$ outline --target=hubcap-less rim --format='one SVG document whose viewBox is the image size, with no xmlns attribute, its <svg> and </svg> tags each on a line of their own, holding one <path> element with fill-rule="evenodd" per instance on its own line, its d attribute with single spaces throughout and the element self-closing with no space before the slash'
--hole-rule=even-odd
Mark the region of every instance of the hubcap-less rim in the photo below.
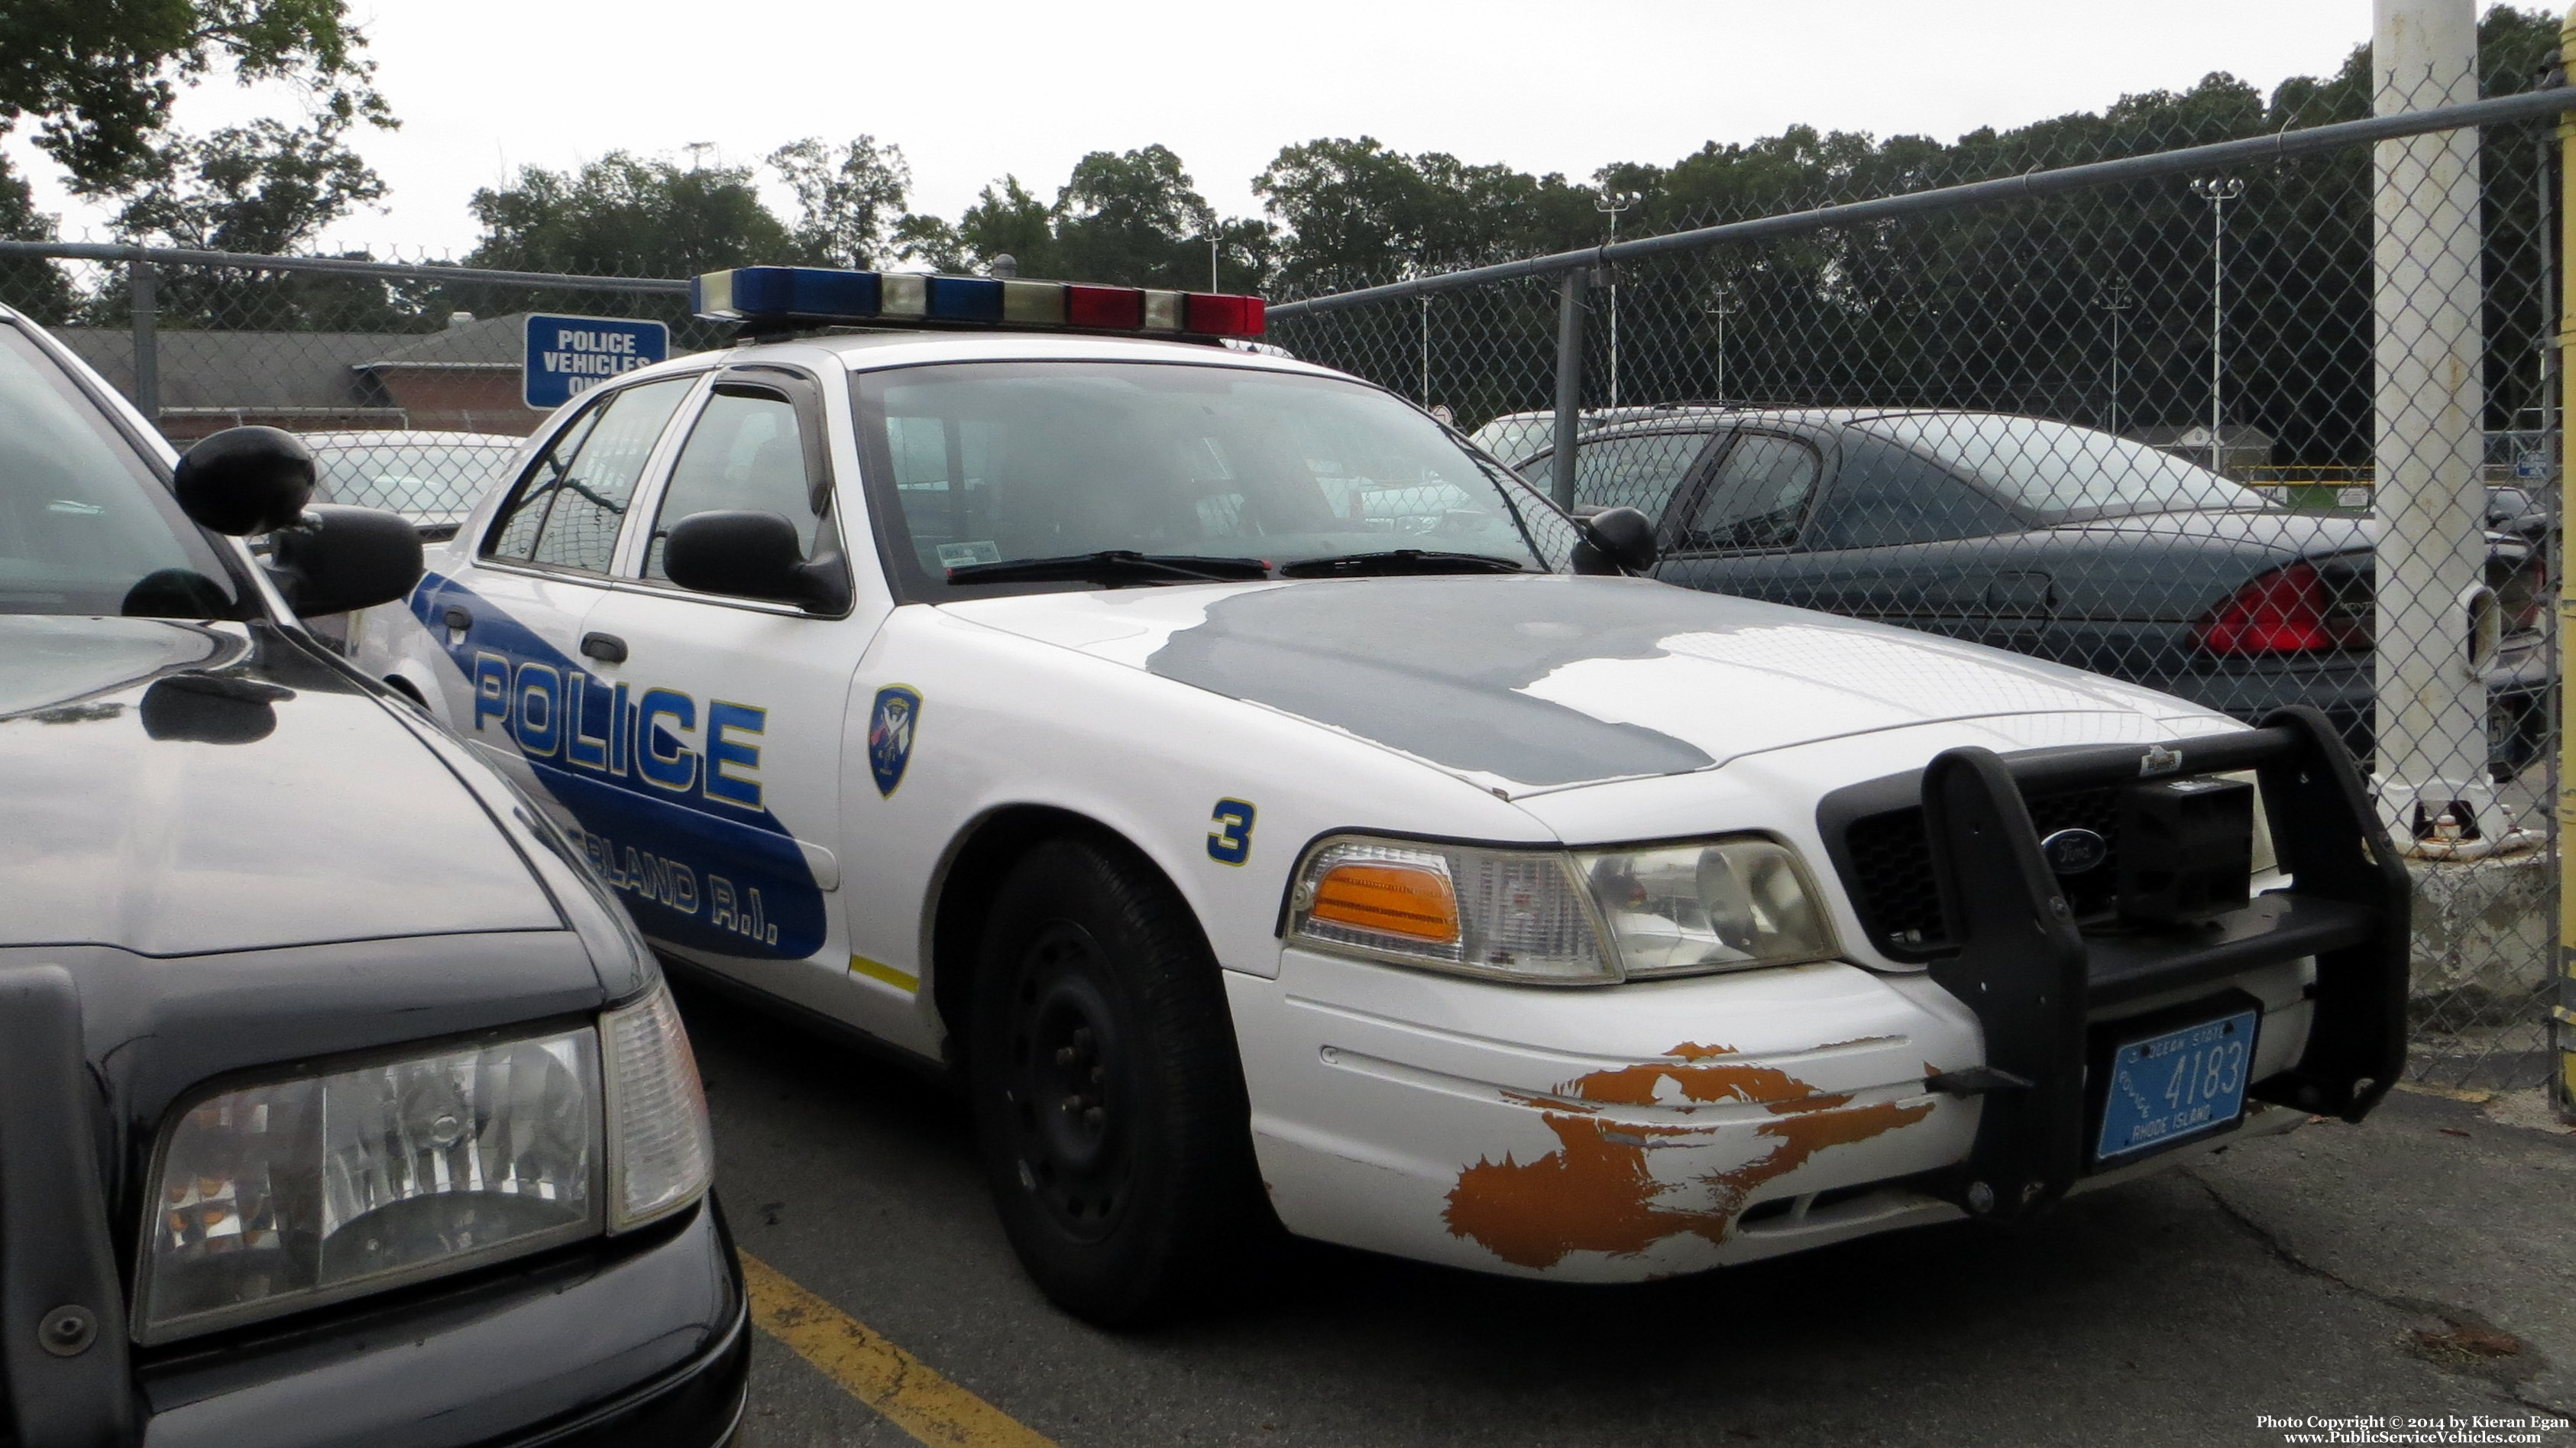
<svg viewBox="0 0 2576 1448">
<path fill-rule="evenodd" d="M 1058 1228 L 1078 1240 L 1095 1241 L 1112 1231 L 1127 1201 L 1131 1168 L 1120 1036 L 1100 981 L 1102 952 L 1088 932 L 1069 922 L 1054 922 L 1040 931 L 1024 954 L 1011 1005 L 1009 1094 L 1017 1142 L 1020 1185 L 1034 1195 Z"/>
</svg>

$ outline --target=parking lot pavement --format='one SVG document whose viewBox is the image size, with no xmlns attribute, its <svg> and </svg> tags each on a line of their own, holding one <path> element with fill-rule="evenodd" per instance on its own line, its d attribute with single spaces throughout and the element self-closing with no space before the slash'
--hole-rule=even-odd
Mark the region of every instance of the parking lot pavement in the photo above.
<svg viewBox="0 0 2576 1448">
<path fill-rule="evenodd" d="M 2567 1416 L 2576 1399 L 2576 1141 L 2523 1103 L 2530 1126 L 2501 1124 L 2475 1104 L 2400 1094 L 2363 1128 L 2330 1123 L 2197 1156 L 2188 1169 L 2072 1201 L 2040 1224 L 2008 1232 L 1944 1226 L 1650 1287 L 1577 1288 L 1487 1278 L 1302 1244 L 1227 1309 L 1160 1332 L 1113 1336 L 1056 1313 L 1019 1274 L 983 1194 L 961 1106 L 935 1086 L 866 1054 L 694 990 L 682 996 L 716 1116 L 723 1196 L 743 1249 L 998 1413 L 1067 1448 L 1109 1444 L 1518 1445 L 2281 1443 L 2256 1415 Z M 907 1435 L 771 1334 L 757 1346 L 744 1447 L 997 1440 L 968 1426 Z M 2540 1441 L 2576 1445 L 2576 1431 L 2549 1430 Z"/>
</svg>

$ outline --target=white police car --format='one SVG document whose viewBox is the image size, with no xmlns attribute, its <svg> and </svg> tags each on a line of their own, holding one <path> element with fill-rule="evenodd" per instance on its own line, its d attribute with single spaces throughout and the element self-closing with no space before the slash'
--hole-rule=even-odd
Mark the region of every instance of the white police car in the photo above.
<svg viewBox="0 0 2576 1448">
<path fill-rule="evenodd" d="M 1635 517 L 1572 520 L 1406 401 L 1330 370 L 1211 344 L 1261 331 L 1258 299 L 1019 281 L 754 268 L 701 278 L 698 305 L 762 340 L 633 372 L 563 408 L 400 604 L 365 619 L 359 657 L 549 801 L 668 956 L 961 1071 L 1010 1238 L 1055 1300 L 1098 1321 L 1135 1321 L 1222 1277 L 1223 1252 L 1275 1217 L 1294 1233 L 1473 1269 L 1608 1282 L 1693 1270 L 1964 1214 L 2009 1219 L 2214 1133 L 2374 1105 L 2401 1065 L 2406 883 L 2347 758 L 2318 715 L 2289 710 L 2259 730 L 2143 690 L 1999 651 L 1617 575 L 1645 560 Z"/>
</svg>

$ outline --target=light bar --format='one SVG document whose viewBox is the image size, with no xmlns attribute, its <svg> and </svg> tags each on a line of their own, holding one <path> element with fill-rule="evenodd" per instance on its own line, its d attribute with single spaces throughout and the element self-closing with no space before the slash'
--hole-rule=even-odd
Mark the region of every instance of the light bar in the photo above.
<svg viewBox="0 0 2576 1448">
<path fill-rule="evenodd" d="M 699 319 L 773 324 L 932 323 L 937 325 L 1135 333 L 1228 338 L 1259 337 L 1266 329 L 1266 302 L 1258 296 L 1157 290 L 1048 281 L 778 267 L 747 267 L 705 274 L 691 280 L 691 310 Z"/>
</svg>

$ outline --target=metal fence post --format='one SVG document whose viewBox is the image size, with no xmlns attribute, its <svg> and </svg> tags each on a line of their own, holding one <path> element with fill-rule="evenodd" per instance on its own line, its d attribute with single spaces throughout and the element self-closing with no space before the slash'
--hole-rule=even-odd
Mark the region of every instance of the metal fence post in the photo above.
<svg viewBox="0 0 2576 1448">
<path fill-rule="evenodd" d="M 129 265 L 129 281 L 133 351 L 133 404 L 157 429 L 160 407 L 157 359 L 157 276 L 154 264 L 137 248 Z"/>
<path fill-rule="evenodd" d="M 1560 279 L 1551 493 L 1559 507 L 1571 509 L 1576 497 L 1576 446 L 1582 386 L 1584 316 L 1590 268 L 1576 267 L 1565 270 Z"/>
<path fill-rule="evenodd" d="M 2497 838 L 2504 829 L 2486 766 L 2485 701 L 2468 670 L 2471 613 L 2493 605 L 2483 594 L 2484 538 L 2480 136 L 2467 128 L 2378 143 L 2374 159 L 2375 489 L 2378 518 L 2375 760 L 2383 812 L 2400 847 L 2432 836 L 2445 815 L 2466 838 Z M 2473 0 L 2376 0 L 2373 59 L 2379 114 L 2419 110 L 2477 97 Z"/>
<path fill-rule="evenodd" d="M 2560 1059 L 2552 1090 L 2561 1118 L 2576 1123 L 2576 870 L 2571 870 L 2567 843 L 2576 824 L 2576 742 L 2565 729 L 2564 683 L 2569 663 L 2576 663 L 2576 588 L 2561 565 L 2557 605 L 2562 697 L 2555 704 L 2559 719 L 2555 849 L 2558 853 L 2559 976 L 2553 1030 Z M 2576 496 L 2576 458 L 2569 457 L 2565 423 L 2576 416 L 2576 306 L 2576 207 L 2565 194 L 2566 181 L 2576 177 L 2576 113 L 2562 113 L 2557 129 L 2561 153 L 2560 243 L 2559 248 L 2561 313 L 2557 339 L 2560 349 L 2559 520 L 2569 517 L 2568 505 Z M 2561 27 L 2561 62 L 2571 84 L 2576 82 L 2576 8 L 2571 8 Z M 2539 180 L 2545 194 L 2547 176 Z"/>
</svg>

